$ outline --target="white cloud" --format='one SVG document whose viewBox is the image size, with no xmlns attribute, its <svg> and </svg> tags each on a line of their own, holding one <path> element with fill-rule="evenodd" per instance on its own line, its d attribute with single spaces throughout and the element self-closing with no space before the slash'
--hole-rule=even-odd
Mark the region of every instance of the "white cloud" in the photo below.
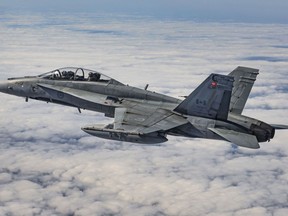
<svg viewBox="0 0 288 216">
<path fill-rule="evenodd" d="M 80 129 L 83 125 L 113 121 L 102 116 L 104 115 L 85 111 L 80 115 L 76 109 L 34 101 L 25 104 L 24 99 L 1 94 L 0 119 L 0 214 L 25 215 L 108 215 L 286 215 L 288 207 L 287 203 L 288 163 L 287 131 L 276 131 L 276 137 L 269 143 L 262 143 L 260 151 L 234 147 L 223 141 L 217 141 L 171 137 L 168 142 L 159 146 L 138 145 L 102 140 L 85 134 Z M 248 56 L 276 56 L 287 59 L 287 48 L 280 47 L 286 42 L 287 29 L 282 25 L 200 23 L 175 21 L 162 21 L 144 18 L 126 17 L 92 17 L 69 15 L 64 17 L 30 16 L 2 14 L 0 23 L 1 41 L 0 78 L 38 74 L 64 66 L 81 66 L 101 71 L 125 83 L 141 87 L 150 82 L 150 90 L 157 91 L 175 96 L 187 95 L 204 79 L 212 72 L 227 73 L 239 65 L 255 67 L 261 70 L 244 114 L 273 123 L 287 124 L 287 91 L 276 87 L 287 85 L 287 62 L 278 62 L 251 60 L 243 59 Z"/>
</svg>

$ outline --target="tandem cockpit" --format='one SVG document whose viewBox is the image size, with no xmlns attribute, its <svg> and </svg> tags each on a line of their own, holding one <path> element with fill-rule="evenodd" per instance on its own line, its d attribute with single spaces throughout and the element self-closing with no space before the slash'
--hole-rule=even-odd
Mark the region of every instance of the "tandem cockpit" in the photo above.
<svg viewBox="0 0 288 216">
<path fill-rule="evenodd" d="M 72 67 L 65 67 L 67 68 L 62 68 L 58 69 L 39 75 L 38 77 L 46 79 L 64 81 L 81 81 L 96 82 L 100 82 L 110 84 L 116 84 L 123 85 L 122 83 L 114 79 L 99 72 L 88 69 Z"/>
</svg>

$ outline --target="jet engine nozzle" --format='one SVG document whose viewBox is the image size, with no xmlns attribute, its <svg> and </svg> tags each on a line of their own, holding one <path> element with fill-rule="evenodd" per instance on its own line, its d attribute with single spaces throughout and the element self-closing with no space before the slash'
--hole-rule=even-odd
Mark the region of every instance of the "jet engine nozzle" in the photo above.
<svg viewBox="0 0 288 216">
<path fill-rule="evenodd" d="M 269 141 L 274 137 L 275 133 L 275 128 L 274 128 L 268 124 L 261 122 L 260 125 L 253 124 L 251 125 L 251 129 L 254 134 L 259 142 L 264 142 Z"/>
</svg>

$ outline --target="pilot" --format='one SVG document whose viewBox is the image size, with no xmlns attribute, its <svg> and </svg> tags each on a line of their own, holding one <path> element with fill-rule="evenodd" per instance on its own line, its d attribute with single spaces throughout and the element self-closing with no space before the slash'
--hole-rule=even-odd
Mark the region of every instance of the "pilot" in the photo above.
<svg viewBox="0 0 288 216">
<path fill-rule="evenodd" d="M 101 75 L 99 73 L 95 73 L 91 72 L 88 74 L 88 81 L 99 81 Z"/>
<path fill-rule="evenodd" d="M 67 80 L 72 80 L 74 77 L 74 72 L 72 71 L 63 71 L 62 74 L 63 78 Z"/>
<path fill-rule="evenodd" d="M 66 71 L 62 71 L 62 75 L 63 79 L 67 79 L 68 72 Z"/>
<path fill-rule="evenodd" d="M 67 77 L 67 78 L 71 80 L 74 79 L 74 72 L 72 71 L 68 71 L 67 74 L 68 72 Z"/>
<path fill-rule="evenodd" d="M 60 79 L 61 77 L 61 73 L 59 71 L 55 71 L 53 74 L 52 80 L 53 79 Z"/>
</svg>

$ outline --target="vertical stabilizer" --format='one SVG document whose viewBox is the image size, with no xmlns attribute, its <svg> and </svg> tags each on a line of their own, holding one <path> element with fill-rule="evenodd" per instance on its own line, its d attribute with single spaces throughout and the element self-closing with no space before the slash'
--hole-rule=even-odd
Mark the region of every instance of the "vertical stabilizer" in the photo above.
<svg viewBox="0 0 288 216">
<path fill-rule="evenodd" d="M 187 115 L 202 117 L 214 119 L 227 120 L 232 89 L 233 87 L 233 81 L 234 81 L 233 77 L 217 74 L 212 74 L 199 86 L 183 101 L 176 107 L 174 111 Z"/>
<path fill-rule="evenodd" d="M 238 114 L 241 114 L 243 110 L 250 93 L 257 76 L 259 74 L 259 70 L 258 69 L 243 67 L 239 66 L 228 75 L 234 77 L 234 85 L 231 98 L 230 106 L 229 111 Z"/>
</svg>

